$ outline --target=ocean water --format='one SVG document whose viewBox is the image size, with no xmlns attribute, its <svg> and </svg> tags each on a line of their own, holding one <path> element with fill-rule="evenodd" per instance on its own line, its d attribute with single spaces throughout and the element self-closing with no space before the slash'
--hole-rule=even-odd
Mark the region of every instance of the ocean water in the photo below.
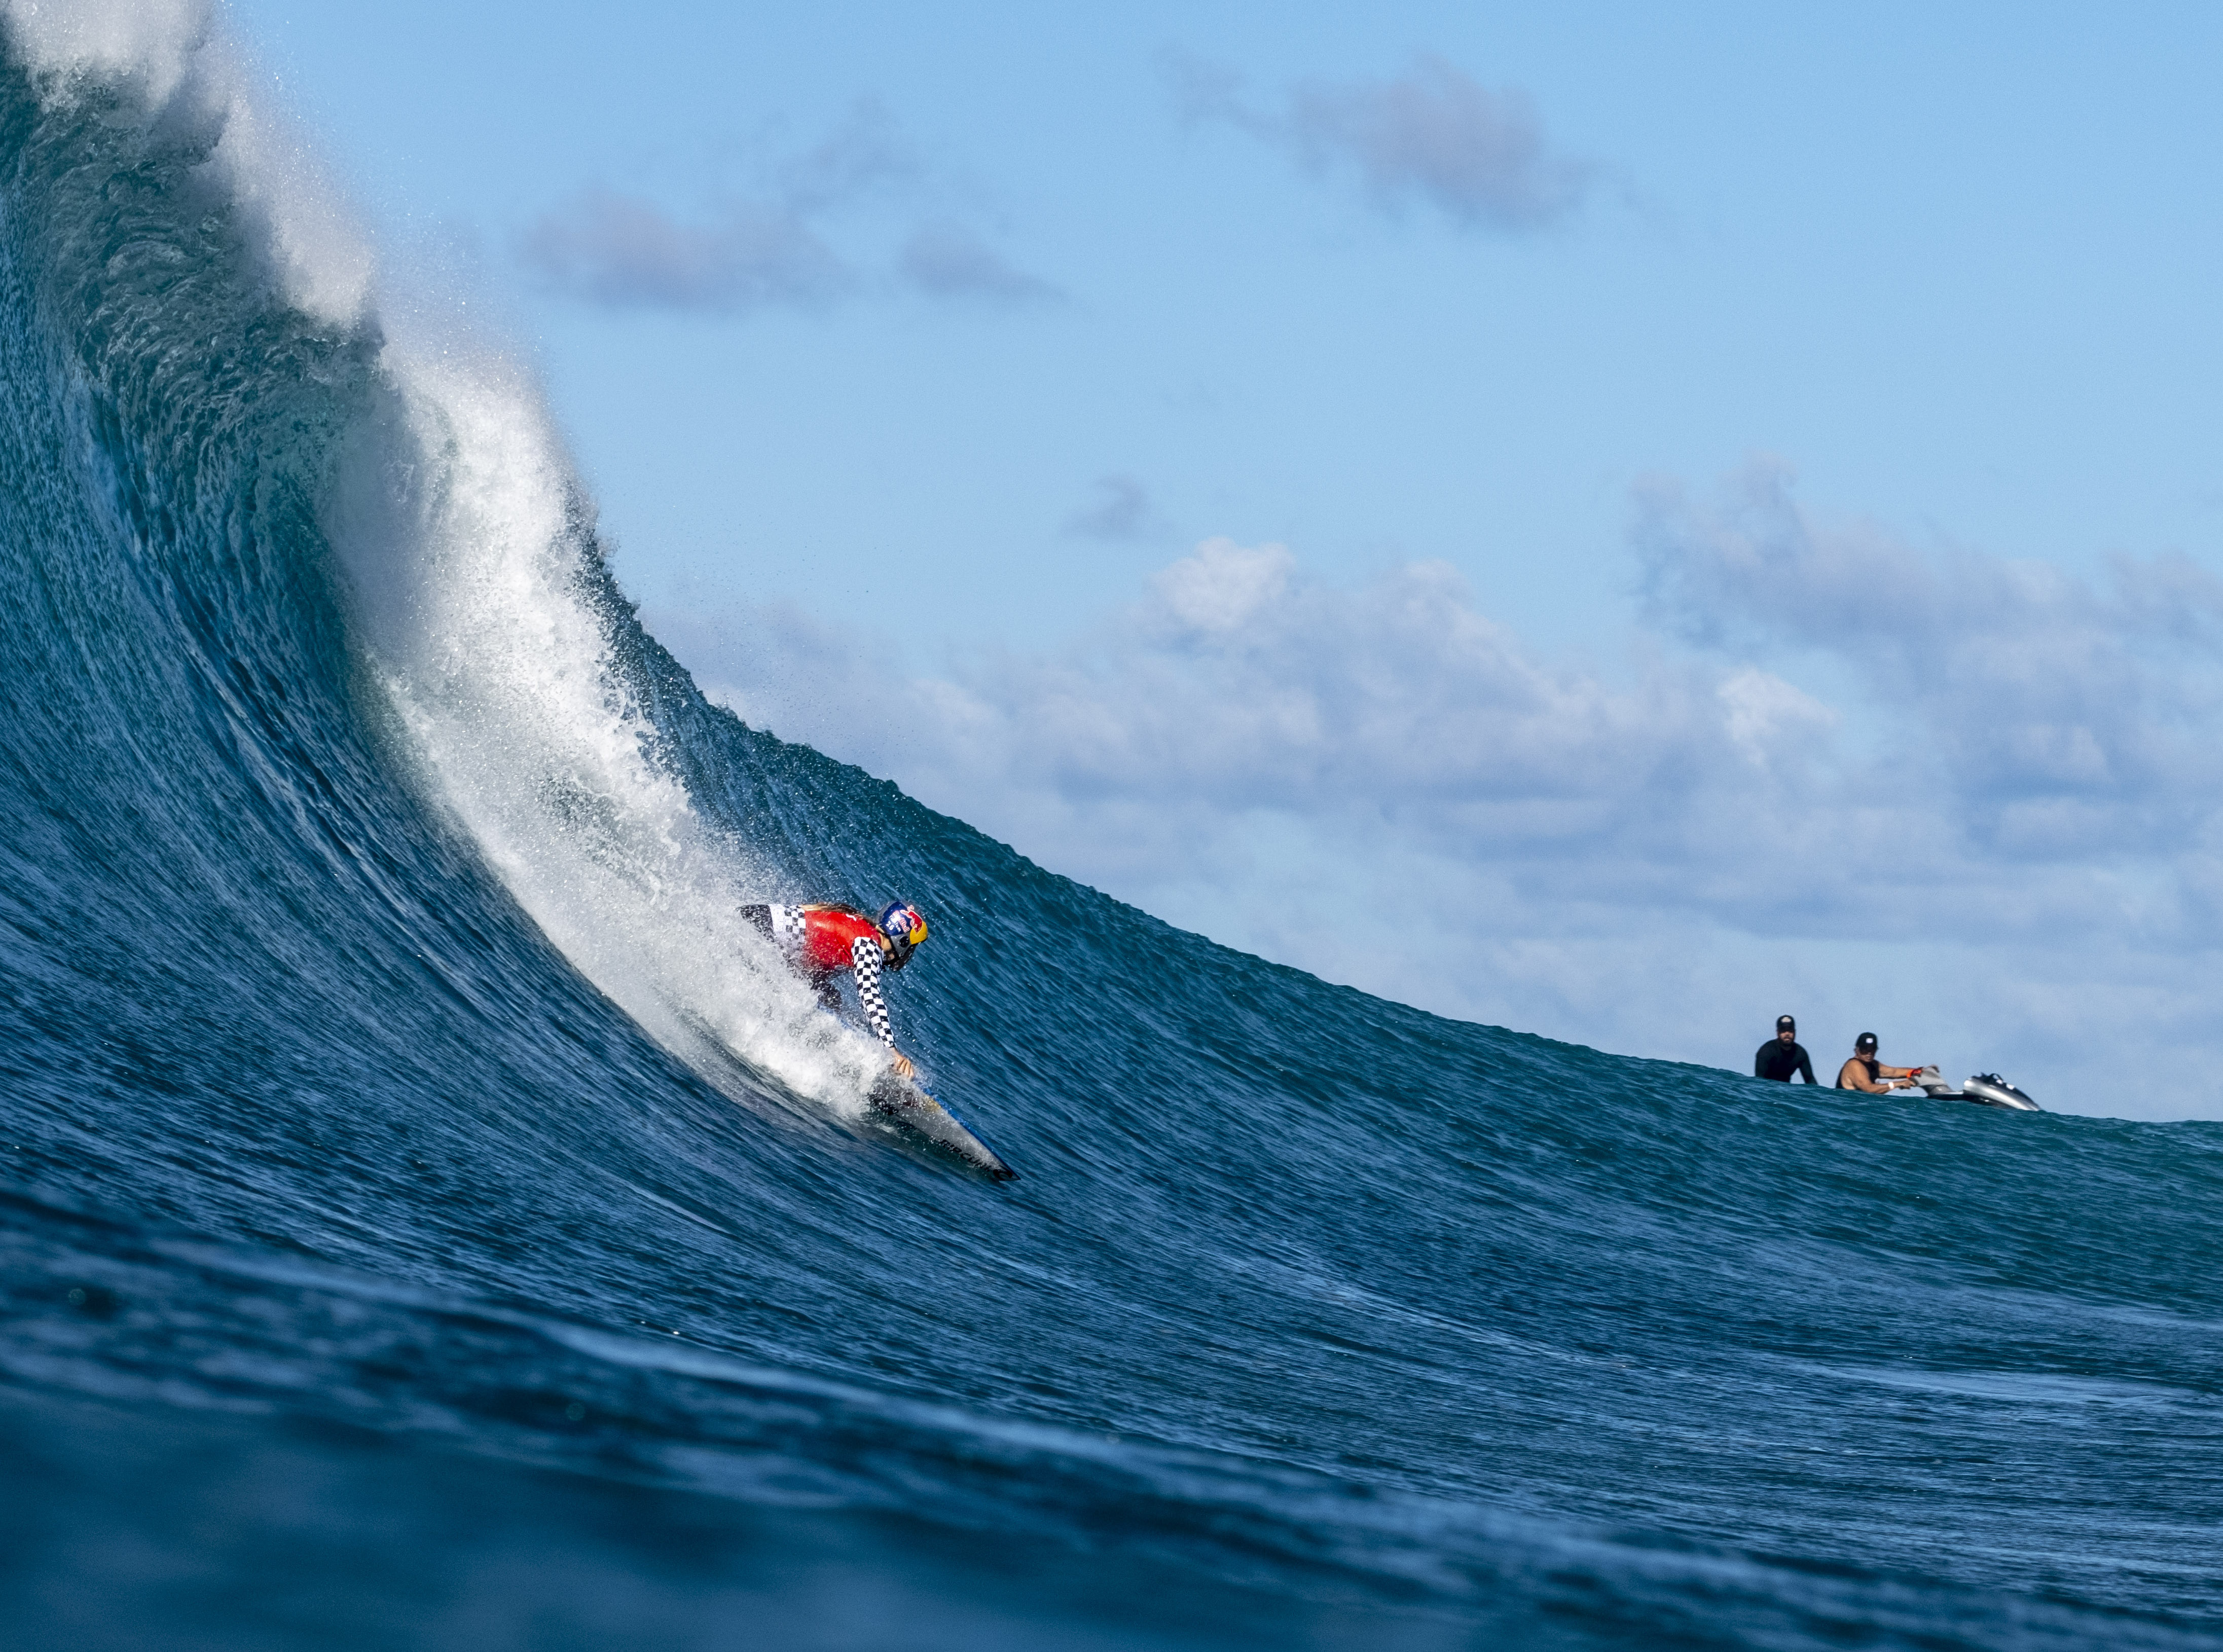
<svg viewBox="0 0 2223 1652">
<path fill-rule="evenodd" d="M 196 12 L 147 5 L 7 10 L 0 120 L 0 1622 L 17 1648 L 2223 1647 L 2223 1131 L 1812 1093 L 1437 1019 L 1215 946 L 1067 881 L 878 781 L 715 709 L 633 617 L 534 386 L 494 350 L 381 308 L 374 264 Z M 742 901 L 916 900 L 934 935 L 890 997 L 922 1071 L 1022 1171 L 998 1186 L 891 1131 L 864 1108 L 876 1046 L 826 1015 L 734 916 Z"/>
</svg>

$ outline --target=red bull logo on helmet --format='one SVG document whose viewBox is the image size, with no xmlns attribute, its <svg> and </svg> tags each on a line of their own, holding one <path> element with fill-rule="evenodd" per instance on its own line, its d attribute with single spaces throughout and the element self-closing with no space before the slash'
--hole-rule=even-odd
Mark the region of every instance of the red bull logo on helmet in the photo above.
<svg viewBox="0 0 2223 1652">
<path fill-rule="evenodd" d="M 924 919 L 914 908 L 904 903 L 894 903 L 885 908 L 879 917 L 878 927 L 891 939 L 905 947 L 915 947 L 926 939 L 928 931 Z"/>
</svg>

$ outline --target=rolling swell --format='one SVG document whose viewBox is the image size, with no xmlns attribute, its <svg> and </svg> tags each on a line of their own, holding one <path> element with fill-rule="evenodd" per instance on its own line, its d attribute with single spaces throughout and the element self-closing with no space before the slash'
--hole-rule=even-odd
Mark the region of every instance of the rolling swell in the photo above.
<svg viewBox="0 0 2223 1652">
<path fill-rule="evenodd" d="M 491 355 L 301 303 L 224 147 L 222 99 L 39 81 L 17 51 L 0 82 L 0 549 L 8 572 L 0 799 L 0 1437 L 9 1616 L 36 1644 L 727 1644 L 740 1623 L 782 1644 L 2215 1644 L 2219 1133 L 1804 1095 L 1429 1017 L 1212 946 L 1055 876 L 885 786 L 712 709 L 630 614 L 531 387 Z M 1025 1173 L 993 1190 L 876 1133 L 855 1107 L 869 1056 L 733 932 L 733 901 L 818 893 L 918 899 L 936 937 L 893 997 L 923 1065 Z"/>
</svg>

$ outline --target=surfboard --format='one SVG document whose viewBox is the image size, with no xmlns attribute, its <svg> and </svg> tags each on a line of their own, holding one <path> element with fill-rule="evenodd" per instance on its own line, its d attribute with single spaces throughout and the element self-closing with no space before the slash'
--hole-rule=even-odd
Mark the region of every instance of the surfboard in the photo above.
<svg viewBox="0 0 2223 1652">
<path fill-rule="evenodd" d="M 912 1083 L 890 1072 L 878 1078 L 868 1096 L 873 1109 L 898 1125 L 958 1157 L 998 1181 L 1015 1179 L 1018 1174 L 993 1149 L 949 1109 Z"/>
</svg>

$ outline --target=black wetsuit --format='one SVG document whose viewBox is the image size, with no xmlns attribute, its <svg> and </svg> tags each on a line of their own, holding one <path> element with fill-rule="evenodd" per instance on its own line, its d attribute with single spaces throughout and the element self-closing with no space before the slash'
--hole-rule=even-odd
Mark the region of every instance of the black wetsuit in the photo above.
<svg viewBox="0 0 2223 1652">
<path fill-rule="evenodd" d="M 1759 1078 L 1788 1083 L 1795 1073 L 1802 1074 L 1809 1085 L 1817 1084 L 1809 1053 L 1796 1041 L 1787 1044 L 1776 1037 L 1761 1046 L 1755 1055 L 1754 1075 Z"/>
</svg>

